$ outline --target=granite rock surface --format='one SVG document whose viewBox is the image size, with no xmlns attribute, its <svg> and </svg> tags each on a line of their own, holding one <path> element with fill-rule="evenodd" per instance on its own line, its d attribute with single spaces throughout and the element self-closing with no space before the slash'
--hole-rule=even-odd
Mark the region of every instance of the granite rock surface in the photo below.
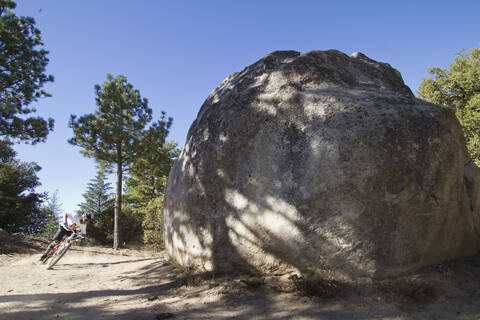
<svg viewBox="0 0 480 320">
<path fill-rule="evenodd" d="M 452 109 L 416 99 L 397 70 L 385 63 L 377 62 L 360 53 L 349 56 L 335 50 L 309 52 L 303 55 L 294 51 L 275 52 L 225 79 L 208 97 L 190 128 L 185 146 L 168 179 L 163 215 L 165 249 L 181 266 L 208 271 L 254 270 L 269 273 L 293 269 L 311 277 L 330 270 L 342 276 L 383 278 L 408 273 L 423 266 L 475 254 L 480 247 L 479 170 L 468 158 L 461 128 Z"/>
</svg>

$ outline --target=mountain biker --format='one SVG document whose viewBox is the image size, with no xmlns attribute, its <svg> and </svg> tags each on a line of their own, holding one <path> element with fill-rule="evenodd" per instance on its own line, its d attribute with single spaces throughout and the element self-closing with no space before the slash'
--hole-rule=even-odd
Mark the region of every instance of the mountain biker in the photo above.
<svg viewBox="0 0 480 320">
<path fill-rule="evenodd" d="M 51 249 L 55 247 L 64 237 L 72 234 L 72 232 L 76 232 L 80 234 L 84 237 L 86 233 L 86 226 L 88 221 L 92 219 L 90 214 L 85 214 L 80 217 L 69 213 L 64 213 L 63 218 L 58 230 L 54 236 L 51 242 L 48 247 L 44 253 L 40 258 L 41 263 L 46 259 Z"/>
</svg>

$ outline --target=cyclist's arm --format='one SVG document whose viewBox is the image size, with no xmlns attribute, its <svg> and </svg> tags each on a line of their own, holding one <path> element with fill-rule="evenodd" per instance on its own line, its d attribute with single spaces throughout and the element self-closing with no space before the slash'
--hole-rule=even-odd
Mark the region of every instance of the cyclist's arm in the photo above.
<svg viewBox="0 0 480 320">
<path fill-rule="evenodd" d="M 77 237 L 84 238 L 85 238 L 86 234 L 85 234 L 80 231 L 76 231 L 75 233 Z"/>
</svg>

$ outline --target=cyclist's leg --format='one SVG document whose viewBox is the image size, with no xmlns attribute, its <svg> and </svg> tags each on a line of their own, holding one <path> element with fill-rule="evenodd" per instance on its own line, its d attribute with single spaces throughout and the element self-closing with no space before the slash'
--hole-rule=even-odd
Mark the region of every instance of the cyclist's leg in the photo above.
<svg viewBox="0 0 480 320">
<path fill-rule="evenodd" d="M 40 261 L 42 261 L 47 257 L 50 252 L 64 237 L 64 236 L 68 234 L 67 230 L 60 226 L 49 245 L 43 255 L 41 256 Z"/>
</svg>

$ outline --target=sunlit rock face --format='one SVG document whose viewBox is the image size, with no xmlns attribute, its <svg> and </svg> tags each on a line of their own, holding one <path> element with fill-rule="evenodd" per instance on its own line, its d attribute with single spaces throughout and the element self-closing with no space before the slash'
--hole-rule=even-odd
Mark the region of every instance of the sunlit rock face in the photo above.
<svg viewBox="0 0 480 320">
<path fill-rule="evenodd" d="M 470 162 L 466 152 L 461 128 L 452 109 L 417 100 L 403 81 L 399 72 L 387 64 L 374 61 L 359 53 L 348 56 L 338 51 L 311 51 L 303 55 L 293 51 L 275 52 L 223 81 L 205 101 L 189 131 L 186 144 L 169 177 L 163 214 L 165 248 L 172 258 L 184 267 L 207 271 L 254 270 L 268 273 L 291 268 L 309 276 L 320 275 L 327 269 L 348 277 L 386 277 L 407 273 L 421 266 L 475 254 L 479 248 L 478 168 Z"/>
</svg>

